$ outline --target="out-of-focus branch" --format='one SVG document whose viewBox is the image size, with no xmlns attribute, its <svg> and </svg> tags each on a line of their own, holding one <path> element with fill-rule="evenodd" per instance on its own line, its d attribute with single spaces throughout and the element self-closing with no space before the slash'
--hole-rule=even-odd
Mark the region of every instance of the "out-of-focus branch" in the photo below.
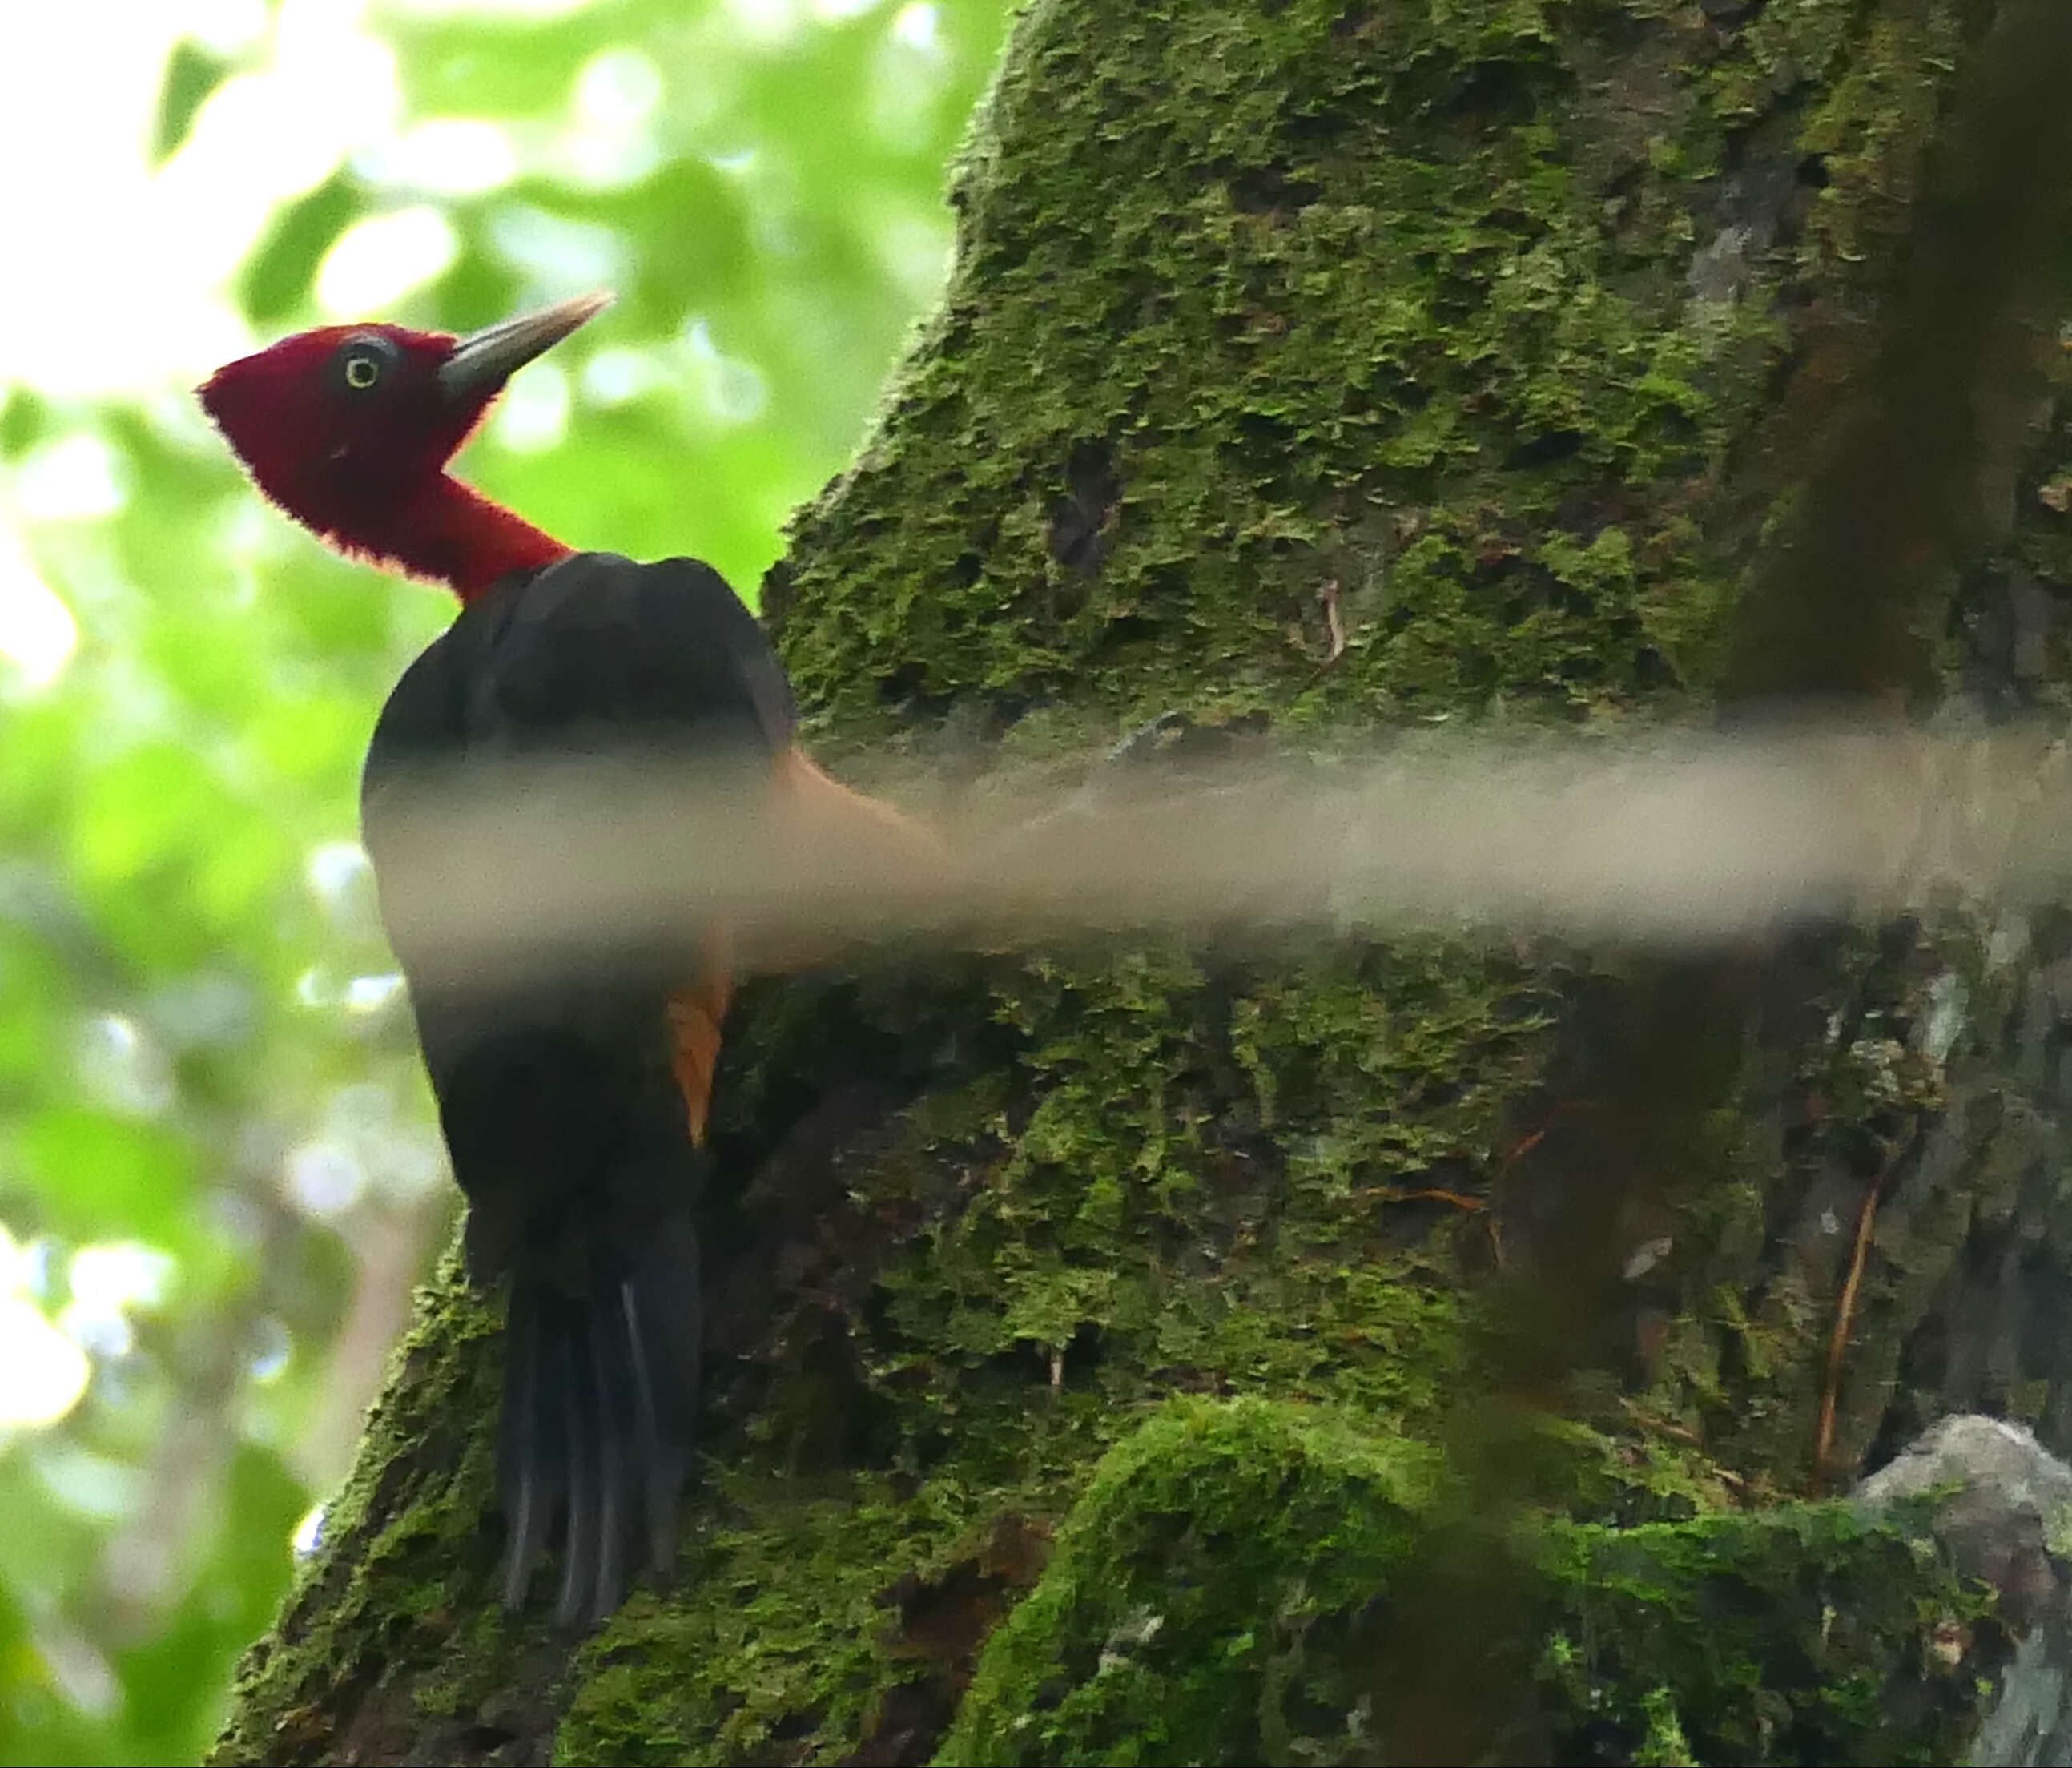
<svg viewBox="0 0 2072 1768">
<path fill-rule="evenodd" d="M 318 1403 L 294 1445 L 293 1459 L 298 1473 L 319 1495 L 327 1492 L 347 1471 L 364 1426 L 366 1410 L 379 1391 L 393 1347 L 409 1320 L 415 1287 L 424 1277 L 431 1247 L 452 1214 L 451 1199 L 436 1193 L 403 1203 L 363 1211 L 346 1230 L 354 1258 L 354 1275 L 346 1312 L 331 1346 Z"/>
<path fill-rule="evenodd" d="M 907 937 L 988 949 L 1094 932 L 1170 929 L 1240 940 L 1273 931 L 1378 933 L 1486 927 L 1685 948 L 1740 940 L 1804 919 L 1891 912 L 1949 886 L 2029 899 L 2072 883 L 2072 766 L 2041 733 L 2006 730 L 1963 739 L 1815 730 L 1766 737 L 1659 736 L 1646 746 L 1429 744 L 1381 760 L 1248 766 L 1069 800 L 996 796 L 985 817 L 947 831 L 948 856 L 860 849 L 773 816 L 693 768 L 544 766 L 477 780 L 422 780 L 384 858 L 385 913 L 463 972 L 482 977 L 689 948 L 697 929 L 725 924 L 747 968 L 779 971 L 857 940 Z"/>
</svg>

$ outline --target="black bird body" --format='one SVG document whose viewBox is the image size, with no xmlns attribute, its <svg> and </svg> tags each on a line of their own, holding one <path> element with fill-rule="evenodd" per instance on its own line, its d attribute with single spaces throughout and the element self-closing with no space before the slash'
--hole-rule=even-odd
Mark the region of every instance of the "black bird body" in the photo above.
<svg viewBox="0 0 2072 1768">
<path fill-rule="evenodd" d="M 557 1515 L 567 1518 L 559 1619 L 601 1618 L 621 1599 L 632 1538 L 660 1572 L 672 1560 L 676 1505 L 693 1445 L 697 1396 L 700 1311 L 697 1211 L 702 1181 L 704 1108 L 730 981 L 688 950 L 624 949 L 604 935 L 556 964 L 471 975 L 417 929 L 410 904 L 427 892 L 465 890 L 475 867 L 512 865 L 512 853 L 439 852 L 436 878 L 424 876 L 426 846 L 405 838 L 413 787 L 434 783 L 498 802 L 537 760 L 730 771 L 750 798 L 767 800 L 791 757 L 795 711 L 787 676 L 759 624 L 715 571 L 689 558 L 648 564 L 591 552 L 505 578 L 473 599 L 403 676 L 379 717 L 362 780 L 362 822 L 392 940 L 406 979 L 453 1167 L 469 1205 L 466 1257 L 473 1281 L 511 1284 L 500 1465 L 510 1539 L 504 1597 L 518 1606 Z"/>
<path fill-rule="evenodd" d="M 609 295 L 574 297 L 462 337 L 380 323 L 329 326 L 293 335 L 217 369 L 199 395 L 259 490 L 329 546 L 450 587 L 462 602 L 455 624 L 408 670 L 381 713 L 362 780 L 362 823 L 393 946 L 405 970 L 455 1174 L 468 1199 L 467 1262 L 475 1281 L 511 1287 L 500 1446 L 502 1495 L 512 1529 L 504 1601 L 520 1606 L 549 1532 L 566 1516 L 560 1619 L 600 1618 L 618 1603 L 636 1533 L 659 1569 L 672 1561 L 676 1507 L 693 1444 L 699 1355 L 697 1214 L 707 1113 L 734 975 L 726 926 L 687 926 L 678 939 L 605 923 L 565 930 L 545 961 L 500 968 L 477 961 L 467 935 L 493 880 L 504 901 L 576 865 L 607 882 L 627 838 L 610 794 L 582 783 L 686 781 L 701 816 L 648 825 L 673 864 L 696 871 L 706 838 L 757 842 L 772 830 L 926 889 L 949 857 L 926 828 L 828 776 L 797 746 L 790 685 L 760 626 L 713 570 L 687 558 L 641 565 L 610 553 L 581 553 L 460 482 L 446 469 L 515 372 L 596 318 Z M 759 952 L 763 968 L 799 968 L 832 952 Z M 742 849 L 762 865 L 800 849 Z M 463 810 L 440 812 L 439 795 L 460 787 Z"/>
</svg>

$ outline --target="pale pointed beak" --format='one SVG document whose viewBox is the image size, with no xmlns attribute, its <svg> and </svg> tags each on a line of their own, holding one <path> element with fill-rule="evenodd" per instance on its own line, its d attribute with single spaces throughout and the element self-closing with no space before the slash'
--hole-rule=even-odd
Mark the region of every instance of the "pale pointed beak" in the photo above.
<svg viewBox="0 0 2072 1768">
<path fill-rule="evenodd" d="M 437 373 L 441 387 L 450 399 L 460 402 L 494 393 L 516 371 L 557 344 L 611 304 L 615 296 L 606 290 L 572 298 L 475 332 L 460 340 Z"/>
</svg>

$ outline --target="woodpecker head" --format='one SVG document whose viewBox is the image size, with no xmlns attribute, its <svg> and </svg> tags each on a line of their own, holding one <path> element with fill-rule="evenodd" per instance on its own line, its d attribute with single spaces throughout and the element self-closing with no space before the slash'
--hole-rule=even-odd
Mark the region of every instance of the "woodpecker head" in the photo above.
<svg viewBox="0 0 2072 1768">
<path fill-rule="evenodd" d="M 462 338 L 384 324 L 328 327 L 296 335 L 220 368 L 198 391 L 201 402 L 263 493 L 291 516 L 345 552 L 395 558 L 435 575 L 451 575 L 435 561 L 427 567 L 414 556 L 448 520 L 427 503 L 443 487 L 446 464 L 476 428 L 512 374 L 601 312 L 612 298 L 602 293 L 574 298 Z"/>
</svg>

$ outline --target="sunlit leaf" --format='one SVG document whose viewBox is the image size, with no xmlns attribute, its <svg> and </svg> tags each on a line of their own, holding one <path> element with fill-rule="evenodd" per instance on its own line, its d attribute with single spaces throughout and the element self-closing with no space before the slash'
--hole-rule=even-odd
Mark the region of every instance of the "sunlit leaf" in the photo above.
<svg viewBox="0 0 2072 1768">
<path fill-rule="evenodd" d="M 176 42 L 169 56 L 162 80 L 149 161 L 155 168 L 171 158 L 185 142 L 202 105 L 231 72 L 233 64 L 188 37 Z"/>
<path fill-rule="evenodd" d="M 192 1153 L 182 1137 L 156 1125 L 131 1121 L 81 1106 L 56 1106 L 38 1112 L 18 1127 L 13 1141 L 18 1168 L 34 1190 L 42 1218 L 51 1227 L 80 1241 L 120 1236 L 171 1244 L 186 1237 L 186 1208 L 195 1177 Z"/>
<path fill-rule="evenodd" d="M 85 783 L 73 855 L 83 878 L 96 885 L 120 884 L 138 878 L 195 845 L 225 804 L 223 788 L 204 762 L 192 752 L 173 742 L 159 742 L 135 748 L 97 770 Z"/>
<path fill-rule="evenodd" d="M 8 1001 L 8 1010 L 0 1014 L 0 1088 L 43 1078 L 60 1084 L 69 1079 L 49 1071 L 65 1055 L 58 1014 L 69 992 L 68 977 L 49 945 L 19 928 L 0 921 L 0 996 Z"/>
<path fill-rule="evenodd" d="M 407 103 L 415 113 L 521 117 L 557 107 L 566 98 L 573 77 L 592 54 L 637 30 L 644 7 L 629 0 L 602 0 L 557 19 L 499 18 L 492 10 L 452 19 L 398 11 L 386 19 L 384 35 L 397 47 Z M 679 18 L 706 10 L 707 0 L 672 9 Z"/>
<path fill-rule="evenodd" d="M 135 1760 L 192 1761 L 202 1754 L 220 1721 L 228 1692 L 216 1679 L 197 1678 L 194 1667 L 235 1651 L 264 1626 L 287 1583 L 291 1569 L 290 1534 L 310 1503 L 310 1493 L 270 1449 L 248 1441 L 236 1449 L 216 1495 L 217 1529 L 215 1545 L 170 1623 L 155 1638 L 119 1653 L 113 1663 L 122 1685 Z"/>
<path fill-rule="evenodd" d="M 47 429 L 47 406 L 30 388 L 18 386 L 9 389 L 0 400 L 0 461 L 11 462 L 20 458 L 42 440 Z"/>
<path fill-rule="evenodd" d="M 357 181 L 341 169 L 277 216 L 240 274 L 237 297 L 247 316 L 256 327 L 271 327 L 306 302 L 325 254 L 352 224 L 368 212 L 365 193 Z"/>
</svg>

